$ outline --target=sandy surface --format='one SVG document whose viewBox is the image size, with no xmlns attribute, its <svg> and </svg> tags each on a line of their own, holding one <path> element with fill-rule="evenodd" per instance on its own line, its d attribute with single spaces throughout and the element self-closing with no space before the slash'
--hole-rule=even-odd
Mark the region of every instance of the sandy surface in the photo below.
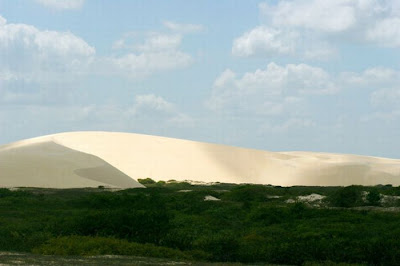
<svg viewBox="0 0 400 266">
<path fill-rule="evenodd" d="M 119 170 L 101 159 L 93 155 L 83 153 L 57 144 L 50 140 L 42 139 L 43 140 L 25 143 L 21 145 L 9 145 L 4 148 L 0 147 L 0 187 L 37 187 L 60 188 L 95 187 L 99 186 L 125 188 L 134 187 L 141 187 L 141 185 Z"/>
<path fill-rule="evenodd" d="M 18 176 L 26 175 L 21 182 L 39 178 L 39 175 L 32 176 L 32 159 L 38 160 L 34 169 L 44 172 L 50 172 L 53 179 L 51 185 L 61 182 L 55 175 L 62 173 L 66 163 L 61 153 L 54 158 L 48 149 L 40 147 L 33 149 L 29 147 L 45 143 L 53 143 L 71 152 L 82 153 L 86 156 L 92 156 L 103 163 L 94 163 L 91 159 L 75 160 L 71 169 L 75 167 L 73 178 L 81 177 L 83 183 L 98 182 L 110 183 L 114 181 L 113 172 L 107 173 L 108 169 L 116 168 L 125 175 L 134 179 L 150 177 L 155 180 L 190 180 L 206 182 L 251 183 L 267 184 L 287 186 L 299 185 L 342 186 L 354 184 L 366 185 L 387 184 L 400 185 L 400 160 L 352 155 L 304 152 L 270 152 L 176 139 L 138 134 L 106 132 L 72 132 L 46 136 L 14 143 L 0 147 L 0 181 L 2 186 Z M 11 153 L 20 154 L 10 158 Z M 25 154 L 31 154 L 28 159 Z M 10 167 L 14 164 L 19 167 Z M 37 151 L 40 156 L 36 158 Z"/>
</svg>

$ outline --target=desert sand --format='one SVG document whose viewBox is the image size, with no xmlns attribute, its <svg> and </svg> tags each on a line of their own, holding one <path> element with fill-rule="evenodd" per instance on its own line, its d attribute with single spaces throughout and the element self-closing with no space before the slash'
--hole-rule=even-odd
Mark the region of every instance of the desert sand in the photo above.
<svg viewBox="0 0 400 266">
<path fill-rule="evenodd" d="M 143 187 L 139 183 L 98 157 L 71 149 L 56 143 L 49 138 L 37 138 L 0 147 L 0 187 L 29 187 L 62 188 L 97 187 L 101 186 L 115 188 Z"/>
<path fill-rule="evenodd" d="M 354 155 L 307 152 L 272 152 L 155 136 L 127 133 L 105 132 L 71 132 L 45 136 L 0 146 L 0 186 L 72 187 L 91 187 L 100 185 L 115 187 L 138 187 L 137 179 L 149 177 L 155 180 L 189 180 L 207 182 L 247 183 L 268 184 L 286 186 L 300 185 L 315 186 L 345 186 L 354 184 L 365 185 L 387 184 L 400 185 L 400 160 Z"/>
</svg>

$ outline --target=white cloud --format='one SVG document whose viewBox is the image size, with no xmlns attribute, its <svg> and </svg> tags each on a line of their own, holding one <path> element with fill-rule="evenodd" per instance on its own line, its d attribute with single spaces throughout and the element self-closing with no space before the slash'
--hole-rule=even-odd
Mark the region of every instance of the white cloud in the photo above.
<svg viewBox="0 0 400 266">
<path fill-rule="evenodd" d="M 237 56 L 250 56 L 262 54 L 271 55 L 275 53 L 282 54 L 290 54 L 294 52 L 295 48 L 295 42 L 297 37 L 298 37 L 296 33 L 279 30 L 262 26 L 258 26 L 234 40 L 233 44 L 232 53 Z"/>
<path fill-rule="evenodd" d="M 366 35 L 366 39 L 371 42 L 376 43 L 382 46 L 389 47 L 400 47 L 400 17 L 388 18 L 377 22 L 373 27 L 367 30 Z"/>
<path fill-rule="evenodd" d="M 182 36 L 177 34 L 170 34 L 154 33 L 150 33 L 143 44 L 137 46 L 136 49 L 140 51 L 152 51 L 150 52 L 169 50 L 174 50 L 178 49 L 181 44 L 182 40 Z"/>
<path fill-rule="evenodd" d="M 95 49 L 79 37 L 69 32 L 43 31 L 29 25 L 23 24 L 2 24 L 0 28 L 0 73 L 11 73 L 14 78 L 29 80 L 39 80 L 43 79 L 48 80 L 50 77 L 49 73 L 76 74 L 86 71 L 95 54 Z M 60 78 L 55 75 L 54 78 Z"/>
<path fill-rule="evenodd" d="M 349 72 L 345 72 L 340 74 L 337 80 L 346 91 L 358 91 L 361 97 L 369 94 L 369 101 L 370 105 L 368 110 L 365 110 L 365 114 L 361 116 L 360 120 L 363 122 L 374 121 L 376 122 L 381 121 L 387 121 L 385 122 L 393 121 L 399 118 L 400 110 L 400 88 L 398 84 L 400 84 L 400 71 L 394 69 L 383 67 L 372 67 L 374 68 L 369 68 L 359 73 Z"/>
<path fill-rule="evenodd" d="M 245 73 L 242 79 L 238 81 L 239 87 L 248 90 L 263 91 L 269 95 L 279 95 L 285 92 L 292 92 L 302 94 L 330 94 L 335 93 L 337 89 L 327 72 L 320 68 L 310 66 L 306 64 L 297 64 L 299 65 L 289 64 L 285 66 L 280 66 L 274 63 L 270 63 L 264 71 L 259 69 L 254 72 Z"/>
<path fill-rule="evenodd" d="M 294 56 L 308 60 L 325 60 L 337 57 L 340 45 L 344 43 L 369 43 L 381 47 L 400 47 L 400 5 L 394 0 L 381 1 L 377 0 L 282 0 L 273 4 L 263 3 L 259 5 L 263 23 L 244 33 L 233 41 L 232 51 L 234 55 L 243 56 L 269 56 L 275 54 L 282 54 Z"/>
<path fill-rule="evenodd" d="M 234 80 L 235 82 L 236 73 L 234 72 L 230 69 L 226 69 L 223 73 L 219 74 L 221 75 L 216 79 L 214 83 L 214 87 L 224 87 L 228 85 L 233 85 Z M 233 84 L 228 84 L 231 83 Z"/>
<path fill-rule="evenodd" d="M 204 30 L 204 26 L 203 25 L 195 24 L 183 24 L 177 23 L 170 21 L 164 21 L 163 24 L 165 27 L 173 31 L 175 31 L 181 33 L 193 33 L 200 32 Z"/>
<path fill-rule="evenodd" d="M 336 49 L 330 45 L 322 42 L 320 42 L 320 43 L 307 45 L 304 50 L 303 55 L 304 53 L 304 58 L 308 60 L 315 60 L 324 61 L 332 59 L 337 57 L 339 53 L 337 49 Z"/>
<path fill-rule="evenodd" d="M 103 72 L 108 73 L 129 76 L 129 77 L 138 78 L 145 77 L 159 71 L 164 71 L 182 68 L 189 66 L 193 61 L 192 56 L 180 50 L 183 36 L 178 34 L 168 34 L 155 32 L 151 32 L 146 34 L 142 43 L 131 43 L 137 39 L 131 37 L 137 37 L 137 34 L 125 34 L 124 38 L 117 41 L 113 44 L 113 48 L 117 50 L 128 50 L 129 52 L 121 55 L 117 55 L 104 58 L 102 64 L 104 69 Z"/>
<path fill-rule="evenodd" d="M 78 9 L 80 9 L 83 5 L 85 1 L 86 0 L 36 0 L 36 2 L 46 7 L 59 10 Z"/>
<path fill-rule="evenodd" d="M 113 75 L 124 75 L 135 78 L 140 78 L 145 77 L 154 73 L 155 72 L 164 71 L 187 67 L 189 65 L 194 61 L 190 55 L 180 51 L 169 51 L 167 52 L 149 52 L 136 54 L 132 53 L 126 54 L 122 56 L 118 57 L 114 57 L 106 58 L 104 62 L 106 67 L 105 71 Z M 108 69 L 110 67 L 112 68 L 113 72 Z"/>
<path fill-rule="evenodd" d="M 134 116 L 134 118 L 142 120 L 147 120 L 152 123 L 162 124 L 172 126 L 170 125 L 182 127 L 193 126 L 193 120 L 190 116 L 179 111 L 175 104 L 172 103 L 159 96 L 152 94 L 146 94 L 144 95 L 137 95 L 134 102 L 133 106 L 129 109 L 128 113 Z"/>
<path fill-rule="evenodd" d="M 318 95 L 327 94 L 335 94 L 339 89 L 333 81 L 332 77 L 322 69 L 304 64 L 280 66 L 274 63 L 270 63 L 265 70 L 258 69 L 253 72 L 247 72 L 240 77 L 230 69 L 225 70 L 215 81 L 210 99 L 206 103 L 207 107 L 216 111 L 229 114 L 266 115 L 281 115 L 288 112 L 300 114 L 305 103 L 304 96 L 310 94 Z"/>
<path fill-rule="evenodd" d="M 0 26 L 2 26 L 6 24 L 7 22 L 7 20 L 0 15 Z"/>
<path fill-rule="evenodd" d="M 384 87 L 391 86 L 396 83 L 400 81 L 400 73 L 390 68 L 380 67 L 372 67 L 374 68 L 369 68 L 360 73 L 348 72 L 344 72 L 340 74 L 340 80 L 344 85 L 346 87 L 369 87 L 374 89 L 378 89 Z"/>
<path fill-rule="evenodd" d="M 112 46 L 112 49 L 116 50 L 121 49 L 123 49 L 127 47 L 124 39 L 118 39 L 120 40 L 115 41 Z"/>
<path fill-rule="evenodd" d="M 156 111 L 162 113 L 168 113 L 175 112 L 175 106 L 161 97 L 153 94 L 148 94 L 146 95 L 137 95 L 135 98 L 135 103 L 132 112 L 135 114 L 143 111 L 149 110 Z"/>
<path fill-rule="evenodd" d="M 354 1 L 348 0 L 296 0 L 292 1 L 281 1 L 275 6 L 270 6 L 265 3 L 261 4 L 260 8 L 262 12 L 271 16 L 272 18 L 272 23 L 276 26 L 297 27 L 301 27 L 313 30 L 332 32 L 338 32 L 347 30 L 353 26 L 356 22 Z"/>
<path fill-rule="evenodd" d="M 0 102 L 10 104 L 26 103 L 37 104 L 47 104 L 57 102 L 69 102 L 74 89 L 82 87 L 79 83 L 83 78 L 95 75 L 114 76 L 121 76 L 131 78 L 142 78 L 158 72 L 188 67 L 193 61 L 192 56 L 180 50 L 183 35 L 158 33 L 154 32 L 146 33 L 143 42 L 138 44 L 131 44 L 129 37 L 126 43 L 122 40 L 119 45 L 123 50 L 114 55 L 100 57 L 96 56 L 96 50 L 84 40 L 70 32 L 62 32 L 46 30 L 41 30 L 33 26 L 25 24 L 7 24 L 6 20 L 0 17 Z"/>
<path fill-rule="evenodd" d="M 61 32 L 45 30 L 41 30 L 33 26 L 24 24 L 11 24 L 3 23 L 0 27 L 0 103 L 9 106 L 34 105 L 35 106 L 61 104 L 69 103 L 73 102 L 74 94 L 80 86 L 79 81 L 91 71 L 92 62 L 95 61 L 95 48 L 91 46 L 79 37 L 69 32 Z"/>
<path fill-rule="evenodd" d="M 215 79 L 211 94 L 206 104 L 209 109 L 225 118 L 231 117 L 239 119 L 251 119 L 253 123 L 262 124 L 264 128 L 276 131 L 287 131 L 292 127 L 301 128 L 312 127 L 319 123 L 326 123 L 330 120 L 326 117 L 347 113 L 344 115 L 355 122 L 384 119 L 386 121 L 393 121 L 400 118 L 400 90 L 398 84 L 400 84 L 400 71 L 383 67 L 373 67 L 360 72 L 344 72 L 334 75 L 330 75 L 323 69 L 305 64 L 298 64 L 278 65 L 272 62 L 264 69 L 260 69 L 242 74 L 236 73 L 230 69 L 225 70 Z M 333 100 L 333 96 L 337 96 L 338 101 Z M 326 109 L 320 106 L 326 104 Z M 326 110 L 328 114 L 320 113 Z M 354 102 L 355 97 L 360 100 Z M 369 93 L 369 103 L 367 97 Z"/>
<path fill-rule="evenodd" d="M 393 88 L 384 88 L 377 90 L 372 93 L 370 97 L 371 103 L 373 106 L 382 109 L 396 109 L 400 112 L 400 105 L 399 107 L 400 99 L 400 89 L 399 87 L 395 87 Z"/>
</svg>

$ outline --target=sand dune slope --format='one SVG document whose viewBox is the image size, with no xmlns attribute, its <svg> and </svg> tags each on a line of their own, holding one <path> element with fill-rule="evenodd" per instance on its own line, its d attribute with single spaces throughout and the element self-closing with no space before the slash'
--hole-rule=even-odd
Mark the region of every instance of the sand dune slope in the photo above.
<svg viewBox="0 0 400 266">
<path fill-rule="evenodd" d="M 126 133 L 102 132 L 72 132 L 46 136 L 14 143 L 0 147 L 0 185 L 11 184 L 11 177 L 26 175 L 28 179 L 45 178 L 38 174 L 32 175 L 32 169 L 37 169 L 39 165 L 43 166 L 46 172 L 52 172 L 52 176 L 63 176 L 65 165 L 73 164 L 74 174 L 71 178 L 69 185 L 79 180 L 79 186 L 101 182 L 124 187 L 135 186 L 127 181 L 127 175 L 137 185 L 135 179 L 148 177 L 158 180 L 189 180 L 209 182 L 214 181 L 236 183 L 253 183 L 289 186 L 298 185 L 344 186 L 354 184 L 366 185 L 387 184 L 400 185 L 400 160 L 364 156 L 306 152 L 270 152 L 176 139 L 154 136 Z M 46 145 L 76 153 L 87 158 L 68 161 L 61 153 L 54 157 Z M 61 184 L 66 178 L 54 177 L 51 184 L 40 180 L 48 186 Z M 103 163 L 93 162 L 86 157 L 91 155 Z M 35 161 L 36 168 L 32 167 L 32 157 Z M 46 163 L 51 160 L 51 167 Z M 18 154 L 14 158 L 11 154 Z M 36 156 L 37 151 L 41 157 Z"/>
<path fill-rule="evenodd" d="M 61 188 L 92 187 L 96 187 L 101 186 L 122 188 L 137 187 L 141 187 L 141 185 L 122 172 L 96 156 L 73 150 L 55 143 L 53 141 L 44 139 L 40 141 L 29 143 L 23 143 L 15 146 L 11 145 L 0 149 L 0 187 L 38 187 Z"/>
</svg>

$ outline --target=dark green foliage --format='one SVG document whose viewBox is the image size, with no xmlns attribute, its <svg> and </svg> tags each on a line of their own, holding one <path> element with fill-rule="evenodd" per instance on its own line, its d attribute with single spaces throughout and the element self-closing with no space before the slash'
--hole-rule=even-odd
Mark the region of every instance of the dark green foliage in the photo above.
<svg viewBox="0 0 400 266">
<path fill-rule="evenodd" d="M 48 240 L 45 244 L 33 249 L 33 253 L 49 255 L 88 255 L 92 256 L 97 255 L 104 255 L 111 254 L 120 255 L 143 256 L 159 258 L 186 259 L 191 259 L 191 256 L 180 251 L 164 247 L 160 247 L 150 244 L 142 244 L 134 243 L 123 240 L 113 238 L 99 237 L 70 236 L 54 238 Z"/>
<path fill-rule="evenodd" d="M 138 182 L 144 185 L 154 184 L 156 183 L 153 179 L 149 178 L 144 178 L 146 179 L 138 179 Z"/>
<path fill-rule="evenodd" d="M 379 190 L 376 188 L 372 188 L 367 195 L 366 199 L 369 204 L 370 205 L 375 206 L 379 206 L 380 204 L 381 196 Z"/>
<path fill-rule="evenodd" d="M 364 205 L 378 205 L 381 194 L 397 196 L 400 192 L 398 187 L 385 186 L 369 187 L 352 186 L 348 187 L 275 187 L 269 186 L 220 184 L 209 186 L 196 186 L 186 183 L 153 183 L 145 189 L 130 189 L 112 192 L 106 188 L 57 190 L 53 189 L 25 189 L 14 191 L 0 188 L 0 251 L 32 251 L 43 254 L 82 255 L 117 254 L 208 261 L 301 265 L 335 265 L 332 263 L 346 263 L 378 265 L 396 265 L 400 260 L 400 212 L 382 212 L 383 207 L 368 207 Z M 328 208 L 308 202 L 285 203 L 287 199 L 312 193 L 325 194 Z M 222 201 L 203 201 L 206 195 L 212 195 Z M 362 195 L 363 190 L 369 192 L 364 202 Z"/>
<path fill-rule="evenodd" d="M 239 240 L 237 237 L 235 232 L 231 231 L 219 231 L 221 232 L 216 232 L 209 235 L 205 235 L 201 237 L 196 241 L 195 246 L 197 249 L 202 250 L 211 255 L 210 259 L 214 261 L 228 262 L 229 261 L 235 261 L 238 259 L 237 255 L 239 248 Z"/>
<path fill-rule="evenodd" d="M 350 186 L 342 188 L 341 188 L 336 191 L 331 198 L 331 202 L 334 206 L 339 207 L 346 207 L 344 208 L 353 207 L 359 205 L 361 202 L 362 197 L 361 194 L 361 188 L 358 186 Z"/>
<path fill-rule="evenodd" d="M 232 189 L 229 193 L 226 193 L 225 198 L 225 199 L 242 202 L 251 202 L 255 201 L 260 202 L 267 201 L 267 197 L 268 187 L 263 186 L 259 185 L 243 185 Z"/>
</svg>

